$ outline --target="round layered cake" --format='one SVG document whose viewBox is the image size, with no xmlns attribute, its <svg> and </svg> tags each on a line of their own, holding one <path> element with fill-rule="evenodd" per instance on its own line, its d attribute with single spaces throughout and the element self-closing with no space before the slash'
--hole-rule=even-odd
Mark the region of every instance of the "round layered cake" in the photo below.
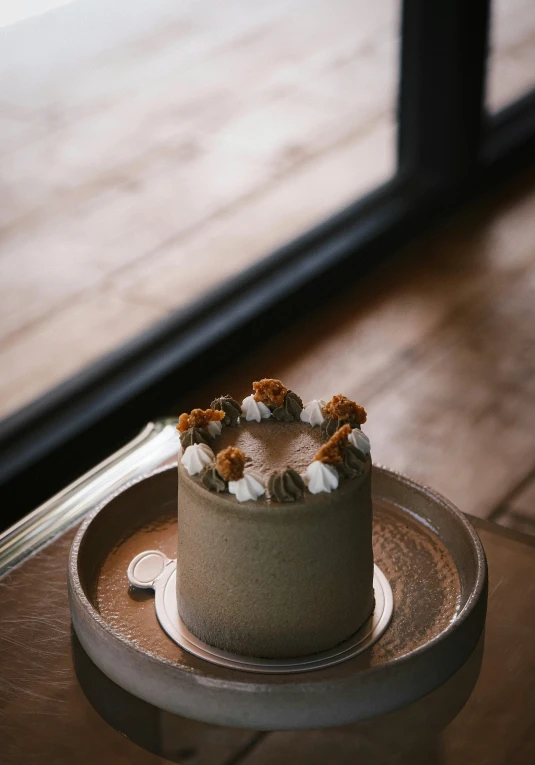
<svg viewBox="0 0 535 765">
<path fill-rule="evenodd" d="M 220 649 L 245 656 L 281 658 L 299 657 L 329 649 L 356 633 L 371 614 L 374 606 L 372 537 L 371 464 L 369 441 L 360 428 L 367 418 L 364 409 L 340 394 L 328 402 L 314 401 L 304 405 L 298 395 L 286 389 L 278 380 L 268 379 L 253 384 L 253 393 L 240 403 L 227 395 L 214 400 L 209 408 L 181 415 L 178 426 L 182 447 L 179 461 L 177 581 L 178 611 L 189 630 L 201 640 Z"/>
</svg>

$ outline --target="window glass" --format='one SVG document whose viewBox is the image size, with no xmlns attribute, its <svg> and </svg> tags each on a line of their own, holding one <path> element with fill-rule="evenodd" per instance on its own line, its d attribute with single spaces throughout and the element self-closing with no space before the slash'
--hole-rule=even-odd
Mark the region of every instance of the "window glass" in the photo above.
<svg viewBox="0 0 535 765">
<path fill-rule="evenodd" d="M 497 111 L 514 101 L 535 87 L 535 2 L 531 0 L 494 0 L 492 7 L 491 38 L 491 47 L 488 66 L 487 104 L 490 111 Z"/>
</svg>

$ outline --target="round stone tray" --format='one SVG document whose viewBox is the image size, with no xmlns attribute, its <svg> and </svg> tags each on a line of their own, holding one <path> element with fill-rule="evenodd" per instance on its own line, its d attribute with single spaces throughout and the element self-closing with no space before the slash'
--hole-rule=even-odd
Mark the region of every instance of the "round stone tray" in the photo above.
<svg viewBox="0 0 535 765">
<path fill-rule="evenodd" d="M 145 550 L 159 550 L 170 558 L 175 557 L 177 533 L 176 514 L 177 468 L 166 469 L 127 487 L 84 521 L 72 545 L 68 574 L 72 623 L 82 646 L 96 665 L 122 688 L 166 711 L 216 724 L 265 730 L 315 728 L 346 724 L 395 710 L 431 692 L 456 672 L 473 652 L 485 624 L 487 576 L 484 552 L 477 535 L 465 517 L 442 497 L 410 480 L 382 468 L 373 467 L 374 558 L 393 590 L 394 611 L 389 627 L 371 648 L 341 663 L 313 671 L 289 674 L 262 674 L 220 666 L 198 658 L 174 643 L 158 625 L 152 593 L 128 586 L 127 568 L 136 555 Z"/>
</svg>

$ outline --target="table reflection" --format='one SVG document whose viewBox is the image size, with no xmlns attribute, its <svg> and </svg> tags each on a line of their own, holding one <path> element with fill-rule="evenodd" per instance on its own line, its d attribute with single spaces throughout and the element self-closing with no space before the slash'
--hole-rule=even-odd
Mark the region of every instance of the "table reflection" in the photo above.
<svg viewBox="0 0 535 765">
<path fill-rule="evenodd" d="M 404 752 L 418 752 L 418 761 L 440 762 L 440 733 L 460 712 L 468 700 L 477 682 L 482 662 L 484 634 L 466 663 L 445 683 L 430 694 L 404 708 L 383 716 L 346 726 L 341 730 L 362 739 L 387 758 L 390 752 L 398 757 Z M 197 754 L 192 747 L 191 729 L 192 721 L 159 709 L 122 689 L 101 672 L 87 655 L 73 631 L 71 640 L 75 672 L 85 695 L 96 711 L 108 724 L 146 750 L 174 762 L 186 762 Z M 205 723 L 197 723 L 202 727 L 207 727 Z"/>
</svg>

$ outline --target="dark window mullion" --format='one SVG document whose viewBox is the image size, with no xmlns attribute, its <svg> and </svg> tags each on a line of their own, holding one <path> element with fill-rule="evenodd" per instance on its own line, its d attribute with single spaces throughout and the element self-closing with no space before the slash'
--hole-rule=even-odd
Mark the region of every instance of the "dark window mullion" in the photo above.
<svg viewBox="0 0 535 765">
<path fill-rule="evenodd" d="M 400 172 L 423 182 L 431 182 L 442 187 L 450 186 L 469 176 L 477 165 L 484 124 L 485 75 L 489 33 L 490 0 L 404 0 L 402 8 L 401 39 L 401 65 L 399 95 L 398 160 Z"/>
</svg>

